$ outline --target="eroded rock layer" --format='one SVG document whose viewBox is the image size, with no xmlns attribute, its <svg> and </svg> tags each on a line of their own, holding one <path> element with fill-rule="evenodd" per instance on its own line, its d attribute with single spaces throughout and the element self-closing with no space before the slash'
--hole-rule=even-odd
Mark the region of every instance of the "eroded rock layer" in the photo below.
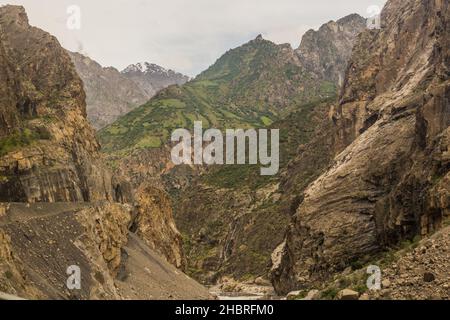
<svg viewBox="0 0 450 320">
<path fill-rule="evenodd" d="M 448 1 L 390 0 L 382 12 L 382 30 L 368 30 L 362 33 L 355 48 L 348 68 L 340 104 L 332 113 L 335 151 L 337 155 L 331 167 L 307 188 L 285 240 L 274 255 L 273 283 L 279 292 L 300 288 L 325 279 L 356 261 L 368 261 L 373 254 L 403 239 L 409 239 L 419 234 L 428 234 L 439 228 L 444 217 L 449 215 L 450 195 L 449 172 L 450 105 L 449 100 L 449 13 Z"/>
<path fill-rule="evenodd" d="M 110 176 L 102 166 L 99 153 L 99 145 L 92 129 L 86 119 L 85 96 L 81 82 L 68 55 L 53 36 L 39 29 L 29 25 L 25 11 L 22 7 L 6 6 L 0 9 L 0 56 L 2 89 L 6 93 L 1 95 L 0 120 L 2 124 L 0 131 L 0 201 L 33 202 L 78 201 L 95 201 L 105 199 L 114 200 L 114 195 Z"/>
</svg>

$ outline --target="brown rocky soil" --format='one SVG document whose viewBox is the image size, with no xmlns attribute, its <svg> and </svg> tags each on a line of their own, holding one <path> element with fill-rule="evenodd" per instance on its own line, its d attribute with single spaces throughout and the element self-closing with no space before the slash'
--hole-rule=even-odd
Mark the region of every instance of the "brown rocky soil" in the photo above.
<svg viewBox="0 0 450 320">
<path fill-rule="evenodd" d="M 31 299 L 195 299 L 209 299 L 208 291 L 169 263 L 161 255 L 150 248 L 137 236 L 127 231 L 133 216 L 130 205 L 104 203 L 44 203 L 31 205 L 15 203 L 1 205 L 0 230 L 0 291 Z M 66 287 L 67 275 L 66 268 L 75 264 L 81 268 L 81 290 L 70 290 Z"/>
<path fill-rule="evenodd" d="M 0 228 L 10 241 L 10 248 L 16 262 L 15 266 L 23 270 L 23 281 L 17 282 L 7 276 L 10 266 L 2 264 L 3 274 L 1 278 L 2 290 L 26 298 L 67 299 L 115 299 L 119 298 L 114 285 L 114 276 L 118 269 L 121 259 L 121 248 L 127 241 L 127 225 L 131 218 L 130 210 L 121 205 L 104 203 L 95 205 L 90 203 L 68 204 L 53 204 L 49 203 L 31 205 L 10 203 L 2 205 L 6 213 L 2 218 Z M 71 265 L 80 266 L 82 279 L 81 290 L 70 291 L 66 286 L 67 277 L 66 270 Z M 40 293 L 36 298 L 27 290 L 20 290 L 24 286 L 30 286 Z"/>
<path fill-rule="evenodd" d="M 291 292 L 287 296 L 287 300 L 330 300 L 334 299 L 341 300 L 448 300 L 450 295 L 450 276 L 448 270 L 450 262 L 450 233 L 449 220 L 447 220 L 444 228 L 421 240 L 417 237 L 414 241 L 406 241 L 393 248 L 378 255 L 369 263 L 362 267 L 356 263 L 342 272 L 334 275 L 332 280 L 323 282 L 309 288 Z M 373 266 L 380 269 L 379 287 L 369 289 L 368 285 L 374 285 Z"/>
<path fill-rule="evenodd" d="M 136 235 L 130 234 L 129 240 L 128 244 L 124 247 L 124 269 L 116 282 L 117 287 L 122 299 L 155 300 L 174 300 L 211 299 L 212 297 L 206 288 L 196 282 L 174 266 L 169 264 L 151 249 Z"/>
<path fill-rule="evenodd" d="M 420 300 L 450 300 L 450 227 L 446 227 L 429 238 L 421 242 L 412 250 L 390 265 L 382 269 L 382 277 L 384 286 L 380 292 L 368 292 L 371 299 L 388 299 L 403 300 L 407 299 Z"/>
</svg>

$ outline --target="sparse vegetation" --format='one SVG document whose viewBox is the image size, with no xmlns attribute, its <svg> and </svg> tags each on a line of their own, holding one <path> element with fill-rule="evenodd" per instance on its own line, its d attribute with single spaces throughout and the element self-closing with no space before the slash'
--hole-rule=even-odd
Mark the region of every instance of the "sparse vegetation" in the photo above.
<svg viewBox="0 0 450 320">
<path fill-rule="evenodd" d="M 203 177 L 204 181 L 209 184 L 221 188 L 225 188 L 238 189 L 242 187 L 247 186 L 254 187 L 263 185 L 270 182 L 271 177 L 267 176 L 260 176 L 260 165 L 234 165 L 232 166 L 226 166 L 218 167 L 214 169 L 208 174 Z"/>
<path fill-rule="evenodd" d="M 9 270 L 5 271 L 4 274 L 5 278 L 11 280 L 13 277 L 13 273 Z"/>
<path fill-rule="evenodd" d="M 339 291 L 339 289 L 334 287 L 330 287 L 332 288 L 328 288 L 321 292 L 321 298 L 327 300 L 332 300 L 336 298 Z"/>
<path fill-rule="evenodd" d="M 446 217 L 448 218 L 444 219 L 443 224 L 444 227 L 446 227 L 450 226 L 450 217 Z"/>
<path fill-rule="evenodd" d="M 297 296 L 289 297 L 288 300 L 299 300 L 303 299 L 307 296 L 308 292 L 308 290 L 302 290 Z"/>
<path fill-rule="evenodd" d="M 6 155 L 6 154 L 19 148 L 27 146 L 33 143 L 38 140 L 46 140 L 50 139 L 49 133 L 45 130 L 37 130 L 33 131 L 29 129 L 25 128 L 14 133 L 4 138 L 0 138 L 0 156 Z"/>
</svg>

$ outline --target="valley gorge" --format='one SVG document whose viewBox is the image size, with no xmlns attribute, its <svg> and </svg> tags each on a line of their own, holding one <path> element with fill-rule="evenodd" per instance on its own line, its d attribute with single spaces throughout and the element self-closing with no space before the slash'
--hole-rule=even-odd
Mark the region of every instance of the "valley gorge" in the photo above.
<svg viewBox="0 0 450 320">
<path fill-rule="evenodd" d="M 351 15 L 337 22 L 330 22 L 303 41 L 299 50 L 294 50 L 288 45 L 277 45 L 259 36 L 253 40 L 224 54 L 214 65 L 183 87 L 171 87 L 162 91 L 147 103 L 100 131 L 99 137 L 112 162 L 137 186 L 144 181 L 154 180 L 172 196 L 176 224 L 184 236 L 184 244 L 187 256 L 189 274 L 208 284 L 215 283 L 223 277 L 242 279 L 266 276 L 270 268 L 270 254 L 280 242 L 290 218 L 291 197 L 278 188 L 280 179 L 260 177 L 257 166 L 228 166 L 216 168 L 177 166 L 170 165 L 170 150 L 165 145 L 171 131 L 178 127 L 192 128 L 195 120 L 203 121 L 204 127 L 220 128 L 273 127 L 283 126 L 281 130 L 282 168 L 287 164 L 287 154 L 295 154 L 297 146 L 312 138 L 315 127 L 324 116 L 325 101 L 332 101 L 336 95 L 340 73 L 336 71 L 333 81 L 322 71 L 329 64 L 335 65 L 341 70 L 345 69 L 347 58 L 358 33 L 365 28 L 365 19 L 357 15 Z M 320 41 L 328 41 L 329 47 L 342 49 L 319 52 L 319 47 L 312 45 Z M 312 60 L 318 55 L 324 60 L 317 63 L 321 67 L 313 68 L 303 60 Z M 284 114 L 290 114 L 285 121 Z"/>
<path fill-rule="evenodd" d="M 120 71 L 112 67 L 105 68 L 87 56 L 64 49 L 54 36 L 30 24 L 23 6 L 0 6 L 0 292 L 27 299 L 128 300 L 201 300 L 240 297 L 246 299 L 329 300 L 450 299 L 450 201 L 449 0 L 388 0 L 382 11 L 380 28 L 369 29 L 366 18 L 354 13 L 305 32 L 298 47 L 268 41 L 261 35 L 225 53 L 194 79 L 150 63 L 136 63 Z M 182 127 L 192 131 L 195 121 L 201 121 L 205 129 L 280 129 L 280 171 L 274 176 L 261 176 L 259 165 L 175 165 L 171 159 L 171 132 Z M 367 267 L 380 266 L 383 280 L 378 291 L 367 288 Z M 67 267 L 79 266 L 83 281 L 78 291 L 67 288 Z"/>
</svg>

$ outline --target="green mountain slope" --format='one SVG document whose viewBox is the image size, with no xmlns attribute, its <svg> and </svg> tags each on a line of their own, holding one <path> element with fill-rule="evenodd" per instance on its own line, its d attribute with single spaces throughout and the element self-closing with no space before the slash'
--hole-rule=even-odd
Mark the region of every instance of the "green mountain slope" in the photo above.
<svg viewBox="0 0 450 320">
<path fill-rule="evenodd" d="M 289 45 L 277 45 L 259 37 L 244 45 L 227 52 L 212 66 L 192 81 L 182 86 L 173 86 L 163 90 L 147 103 L 126 115 L 111 125 L 100 131 L 99 136 L 105 152 L 127 154 L 133 150 L 159 147 L 170 139 L 171 132 L 177 128 L 193 128 L 194 121 L 203 120 L 203 127 L 228 128 L 243 128 L 267 126 L 300 105 L 335 95 L 336 88 L 333 83 L 317 80 L 313 74 L 305 71 L 302 67 L 298 57 Z"/>
</svg>

